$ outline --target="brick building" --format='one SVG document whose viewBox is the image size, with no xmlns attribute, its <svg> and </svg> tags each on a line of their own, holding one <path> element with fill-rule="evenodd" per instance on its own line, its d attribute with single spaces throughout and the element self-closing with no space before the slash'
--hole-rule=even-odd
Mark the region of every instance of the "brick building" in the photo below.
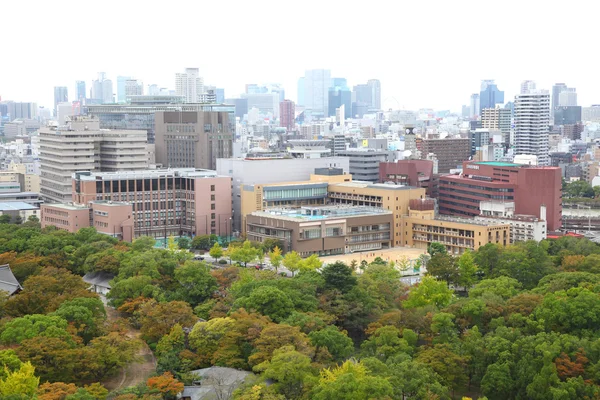
<svg viewBox="0 0 600 400">
<path fill-rule="evenodd" d="M 438 161 L 438 173 L 447 173 L 452 169 L 454 169 L 461 165 L 462 162 L 469 159 L 471 155 L 471 140 L 468 138 L 447 138 L 445 139 L 427 139 L 423 140 L 421 153 L 423 158 L 427 157 L 427 155 L 431 153 L 435 154 Z"/>
</svg>

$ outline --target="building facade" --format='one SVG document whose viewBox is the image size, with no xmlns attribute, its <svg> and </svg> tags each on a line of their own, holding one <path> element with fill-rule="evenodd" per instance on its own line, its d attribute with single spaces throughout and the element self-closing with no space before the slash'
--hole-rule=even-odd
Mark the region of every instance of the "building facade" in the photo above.
<svg viewBox="0 0 600 400">
<path fill-rule="evenodd" d="M 230 125 L 229 114 L 225 112 L 214 112 L 206 111 L 188 112 L 160 111 L 155 113 L 156 162 L 168 168 L 187 168 L 216 169 L 216 159 L 232 157 L 234 131 Z"/>
<path fill-rule="evenodd" d="M 395 184 L 405 185 L 425 189 L 428 196 L 433 197 L 437 191 L 433 170 L 433 162 L 430 160 L 398 160 L 395 162 L 382 162 L 379 166 L 379 181 L 383 183 L 391 182 Z"/>
<path fill-rule="evenodd" d="M 481 201 L 511 202 L 515 204 L 514 214 L 531 215 L 540 218 L 540 207 L 545 204 L 548 231 L 554 231 L 559 230 L 562 224 L 562 184 L 561 169 L 557 167 L 542 167 L 500 162 L 463 162 L 463 174 L 440 176 L 439 191 L 439 210 L 441 214 L 475 217 L 481 214 Z"/>
<path fill-rule="evenodd" d="M 328 114 L 328 91 L 331 86 L 331 71 L 324 69 L 317 69 L 313 70 L 308 70 L 305 72 L 304 83 L 304 105 L 306 110 L 311 110 L 311 115 L 312 115 L 318 118 L 326 117 Z"/>
<path fill-rule="evenodd" d="M 279 103 L 279 107 L 280 109 L 279 113 L 280 121 L 280 127 L 285 127 L 288 132 L 295 131 L 295 105 L 293 101 L 287 99 Z"/>
<path fill-rule="evenodd" d="M 543 90 L 530 90 L 526 93 L 522 93 L 515 96 L 514 108 L 515 140 L 515 154 L 518 155 L 524 154 L 537 156 L 539 165 L 545 166 L 549 164 L 549 143 L 550 109 L 550 96 L 548 92 Z"/>
<path fill-rule="evenodd" d="M 57 116 L 57 106 L 59 103 L 63 103 L 68 102 L 68 91 L 67 87 L 63 86 L 56 86 L 58 87 L 54 87 L 54 115 Z"/>
<path fill-rule="evenodd" d="M 349 163 L 350 173 L 356 181 L 357 180 L 371 182 L 379 182 L 379 163 L 392 161 L 392 152 L 385 150 L 380 150 L 364 148 L 358 149 L 349 149 L 338 151 L 336 155 L 349 158 Z"/>
<path fill-rule="evenodd" d="M 511 124 L 511 118 L 512 110 L 505 108 L 496 107 L 494 108 L 483 108 L 481 116 L 482 128 L 493 130 L 498 130 L 502 132 L 503 143 L 507 146 L 510 142 Z"/>
<path fill-rule="evenodd" d="M 435 154 L 438 161 L 438 173 L 447 173 L 452 169 L 459 167 L 463 161 L 468 160 L 471 155 L 471 140 L 468 138 L 447 138 L 445 139 L 424 139 L 422 143 L 422 148 L 421 150 L 422 158 L 426 158 L 431 153 Z"/>
<path fill-rule="evenodd" d="M 494 108 L 498 105 L 502 105 L 504 102 L 504 92 L 499 90 L 497 86 L 493 80 L 482 80 L 480 95 L 479 100 L 480 104 L 479 109 L 479 115 L 482 116 L 482 110 L 486 108 Z"/>
<path fill-rule="evenodd" d="M 307 257 L 313 254 L 324 256 L 390 248 L 391 239 L 392 212 L 378 208 L 361 206 L 308 206 L 298 209 L 273 209 L 266 211 L 255 212 L 247 216 L 247 238 L 252 241 L 261 242 L 268 238 L 280 239 L 284 245 L 284 251 L 297 251 L 301 257 Z"/>
<path fill-rule="evenodd" d="M 175 91 L 177 96 L 183 96 L 185 103 L 200 103 L 202 94 L 204 93 L 204 82 L 202 77 L 200 76 L 198 68 L 186 68 L 184 73 L 176 73 L 175 82 Z"/>
</svg>

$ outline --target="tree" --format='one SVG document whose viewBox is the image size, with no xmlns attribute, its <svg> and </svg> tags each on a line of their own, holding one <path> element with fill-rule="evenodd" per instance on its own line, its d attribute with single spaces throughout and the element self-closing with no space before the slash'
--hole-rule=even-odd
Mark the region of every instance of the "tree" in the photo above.
<svg viewBox="0 0 600 400">
<path fill-rule="evenodd" d="M 29 221 L 27 222 L 38 223 L 40 222 L 39 218 L 35 215 L 30 215 L 27 220 Z"/>
<path fill-rule="evenodd" d="M 476 284 L 469 292 L 469 296 L 473 298 L 481 297 L 485 294 L 493 294 L 501 297 L 504 299 L 508 299 L 518 294 L 518 293 L 522 287 L 521 283 L 515 279 L 504 276 L 492 279 L 485 279 Z"/>
<path fill-rule="evenodd" d="M 191 241 L 188 237 L 182 236 L 176 240 L 179 249 L 183 249 L 185 250 L 189 249 L 191 245 Z"/>
<path fill-rule="evenodd" d="M 389 380 L 393 387 L 395 399 L 435 399 L 439 398 L 443 399 L 448 397 L 448 390 L 441 382 L 441 377 L 435 373 L 432 369 L 424 364 L 411 360 L 405 360 L 399 363 L 393 363 L 390 367 L 390 376 Z"/>
<path fill-rule="evenodd" d="M 0 224 L 9 224 L 11 220 L 11 216 L 8 214 L 3 214 L 1 215 L 0 216 Z"/>
<path fill-rule="evenodd" d="M 146 383 L 149 389 L 158 391 L 166 400 L 175 399 L 178 393 L 182 392 L 184 388 L 184 384 L 175 379 L 170 372 L 166 372 L 161 375 L 156 377 L 152 377 L 148 379 Z"/>
<path fill-rule="evenodd" d="M 106 320 L 106 312 L 103 304 L 101 300 L 97 298 L 76 298 L 76 299 L 65 301 L 54 314 L 63 318 L 74 325 L 77 330 L 79 335 L 84 339 L 85 343 L 89 342 L 94 337 L 99 336 L 102 332 L 103 325 Z"/>
<path fill-rule="evenodd" d="M 141 334 L 143 339 L 152 343 L 157 343 L 160 338 L 170 332 L 172 326 L 179 324 L 183 327 L 192 327 L 197 320 L 189 304 L 181 301 L 174 301 L 163 303 L 158 303 L 151 301 L 141 306 L 140 311 Z"/>
<path fill-rule="evenodd" d="M 279 348 L 288 345 L 294 346 L 295 350 L 312 358 L 314 355 L 314 348 L 310 345 L 310 341 L 306 334 L 302 333 L 298 327 L 294 327 L 283 324 L 268 324 L 260 333 L 260 335 L 253 343 L 255 350 L 253 354 L 248 357 L 248 362 L 251 366 L 256 365 L 271 359 L 275 351 Z"/>
<path fill-rule="evenodd" d="M 223 256 L 223 250 L 221 246 L 217 241 L 211 248 L 209 252 L 209 255 L 215 259 L 218 263 L 219 259 Z"/>
<path fill-rule="evenodd" d="M 349 357 L 354 352 L 354 346 L 352 341 L 345 332 L 340 331 L 337 327 L 330 325 L 323 329 L 310 332 L 308 335 L 312 344 L 316 349 L 316 353 L 318 354 L 320 349 L 325 348 L 332 357 L 334 361 L 342 361 Z"/>
<path fill-rule="evenodd" d="M 61 338 L 66 341 L 72 342 L 71 334 L 67 330 L 68 323 L 65 319 L 59 316 L 32 314 L 20 318 L 16 318 L 7 322 L 4 326 L 0 337 L 0 341 L 4 344 L 19 344 L 24 340 L 33 338 L 39 336 Z"/>
<path fill-rule="evenodd" d="M 17 370 L 21 367 L 22 363 L 16 354 L 14 350 L 6 349 L 8 350 L 0 350 L 0 379 L 6 378 L 8 372 Z"/>
<path fill-rule="evenodd" d="M 236 321 L 231 318 L 228 317 L 224 318 L 214 318 L 208 321 L 197 322 L 193 328 L 189 335 L 189 342 L 191 349 L 195 350 L 200 357 L 202 365 L 210 366 L 212 363 L 212 358 L 218 347 L 222 338 L 227 334 L 233 331 Z"/>
<path fill-rule="evenodd" d="M 410 308 L 421 307 L 429 305 L 434 305 L 439 308 L 444 307 L 449 304 L 453 296 L 452 292 L 444 282 L 438 281 L 428 275 L 422 278 L 420 283 L 412 287 L 408 295 L 407 299 L 403 304 L 405 308 Z"/>
<path fill-rule="evenodd" d="M 381 376 L 372 375 L 363 363 L 352 361 L 348 361 L 336 368 L 322 370 L 318 385 L 314 389 L 310 398 L 314 400 L 352 400 L 383 399 L 390 398 L 393 392 L 392 386 L 388 380 Z"/>
<path fill-rule="evenodd" d="M 388 360 L 391 357 L 400 353 L 410 354 L 412 350 L 407 341 L 400 337 L 400 331 L 395 326 L 384 326 L 376 330 L 370 338 L 362 343 L 361 349 L 366 356 L 375 357 L 384 362 Z"/>
<path fill-rule="evenodd" d="M 321 273 L 325 281 L 325 287 L 328 289 L 336 289 L 344 293 L 348 292 L 357 285 L 357 279 L 354 275 L 352 269 L 344 263 L 339 261 L 332 264 L 329 264 L 322 268 Z"/>
<path fill-rule="evenodd" d="M 442 253 L 440 254 L 444 254 L 448 253 L 446 248 L 443 244 L 436 242 L 432 242 L 428 248 L 427 251 L 432 258 L 437 254 Z"/>
<path fill-rule="evenodd" d="M 445 385 L 449 386 L 453 391 L 462 387 L 467 383 L 467 376 L 465 372 L 466 364 L 466 359 L 453 352 L 448 344 L 436 344 L 434 347 L 424 350 L 417 356 L 416 361 L 429 365 L 442 379 Z"/>
<path fill-rule="evenodd" d="M 258 254 L 257 249 L 253 247 L 251 241 L 245 241 L 241 247 L 236 247 L 231 254 L 231 259 L 234 261 L 239 262 L 244 264 L 244 267 L 246 267 L 248 262 L 252 262 L 257 258 Z"/>
<path fill-rule="evenodd" d="M 565 193 L 567 197 L 576 198 L 586 197 L 587 198 L 593 198 L 595 195 L 595 191 L 592 187 L 587 181 L 583 180 L 578 180 L 567 184 Z"/>
<path fill-rule="evenodd" d="M 282 263 L 291 273 L 292 271 L 292 276 L 294 276 L 295 272 L 299 270 L 300 264 L 302 260 L 298 253 L 294 251 L 292 251 L 287 253 L 284 257 L 282 261 Z"/>
<path fill-rule="evenodd" d="M 34 398 L 36 393 L 40 378 L 39 378 L 34 375 L 35 370 L 30 361 L 22 364 L 19 370 L 8 372 L 6 378 L 0 380 L 0 393 L 3 398 L 9 398 L 9 396 L 17 396 L 15 395 L 26 396 L 25 398 Z"/>
<path fill-rule="evenodd" d="M 513 397 L 513 393 L 515 381 L 511 376 L 510 365 L 506 362 L 498 362 L 488 366 L 481 382 L 482 393 L 492 400 L 498 400 L 511 398 Z"/>
<path fill-rule="evenodd" d="M 176 289 L 174 298 L 188 302 L 192 307 L 211 297 L 217 288 L 217 283 L 215 278 L 211 275 L 209 266 L 202 262 L 197 262 L 187 261 L 180 267 L 175 270 L 175 280 L 179 283 L 180 287 Z"/>
<path fill-rule="evenodd" d="M 155 297 L 160 293 L 160 289 L 152 284 L 152 279 L 150 276 L 140 275 L 118 281 L 111 289 L 107 296 L 110 300 L 110 304 L 115 307 L 119 307 L 124 304 L 127 300 L 131 300 L 140 297 L 145 297 L 150 298 Z"/>
<path fill-rule="evenodd" d="M 138 339 L 132 339 L 116 332 L 112 332 L 107 335 L 96 338 L 91 341 L 88 347 L 96 356 L 94 361 L 97 363 L 99 377 L 108 376 L 117 372 L 134 360 L 138 349 L 140 348 L 141 344 Z"/>
<path fill-rule="evenodd" d="M 427 264 L 427 272 L 431 275 L 440 280 L 445 281 L 449 285 L 457 282 L 459 274 L 455 258 L 451 255 L 445 252 L 435 252 Z"/>
<path fill-rule="evenodd" d="M 273 251 L 276 247 L 280 249 L 283 248 L 283 242 L 279 239 L 269 238 L 265 238 L 262 243 L 262 247 L 265 252 L 268 253 Z"/>
<path fill-rule="evenodd" d="M 300 261 L 298 265 L 298 269 L 301 271 L 315 271 L 322 267 L 322 263 L 316 254 L 313 254 L 308 257 Z"/>
<path fill-rule="evenodd" d="M 278 269 L 281 264 L 283 257 L 282 257 L 280 248 L 277 246 L 275 246 L 272 251 L 268 254 L 270 261 L 271 265 L 274 267 L 276 272 L 278 272 Z"/>
<path fill-rule="evenodd" d="M 295 350 L 294 346 L 284 346 L 274 351 L 272 360 L 261 363 L 252 369 L 257 372 L 262 372 L 263 378 L 273 380 L 275 390 L 284 395 L 286 399 L 299 399 L 308 392 L 317 381 L 315 368 L 311 365 L 311 361 L 310 357 Z"/>
<path fill-rule="evenodd" d="M 473 257 L 472 253 L 467 249 L 458 259 L 458 278 L 457 283 L 461 286 L 468 292 L 471 287 L 476 281 L 477 277 L 476 274 L 478 270 Z"/>
<path fill-rule="evenodd" d="M 441 312 L 435 314 L 432 319 L 431 328 L 432 332 L 438 336 L 434 339 L 434 343 L 451 343 L 455 341 L 458 337 L 458 332 L 454 323 L 455 317 L 453 314 Z"/>
<path fill-rule="evenodd" d="M 252 291 L 249 296 L 240 298 L 235 303 L 237 307 L 242 307 L 248 310 L 254 310 L 264 315 L 269 317 L 276 322 L 280 322 L 289 316 L 294 309 L 294 305 L 291 299 L 284 291 L 272 286 L 261 286 Z"/>
<path fill-rule="evenodd" d="M 37 391 L 37 395 L 38 400 L 60 400 L 64 399 L 68 396 L 77 392 L 77 386 L 72 383 L 57 382 L 53 383 L 47 382 L 41 385 L 40 385 Z"/>
</svg>

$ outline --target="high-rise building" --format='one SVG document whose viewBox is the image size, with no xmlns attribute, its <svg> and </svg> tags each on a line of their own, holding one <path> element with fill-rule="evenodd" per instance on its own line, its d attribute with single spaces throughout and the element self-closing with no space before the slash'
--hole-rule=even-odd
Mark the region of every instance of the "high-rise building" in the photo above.
<svg viewBox="0 0 600 400">
<path fill-rule="evenodd" d="M 559 97 L 561 92 L 567 89 L 567 85 L 564 83 L 555 83 L 552 88 L 552 103 L 551 112 L 553 113 L 555 108 L 559 106 Z"/>
<path fill-rule="evenodd" d="M 127 79 L 124 83 L 124 93 L 125 97 L 123 100 L 119 100 L 121 103 L 121 101 L 125 101 L 127 100 L 129 96 L 136 96 L 143 95 L 143 83 L 140 81 L 133 79 Z"/>
<path fill-rule="evenodd" d="M 215 89 L 216 99 L 216 103 L 219 104 L 223 104 L 225 101 L 225 92 L 224 88 L 217 88 Z"/>
<path fill-rule="evenodd" d="M 200 103 L 202 94 L 204 93 L 204 83 L 203 79 L 199 74 L 199 68 L 186 68 L 185 72 L 181 73 L 176 73 L 176 80 L 175 84 L 176 88 L 176 95 L 183 96 L 186 103 Z"/>
<path fill-rule="evenodd" d="M 70 202 L 72 198 L 72 176 L 75 172 L 84 171 L 123 171 L 143 170 L 148 167 L 146 144 L 147 137 L 145 131 L 117 131 L 101 130 L 98 119 L 85 116 L 73 116 L 66 126 L 49 125 L 40 129 L 41 194 L 46 201 L 55 202 Z"/>
<path fill-rule="evenodd" d="M 338 156 L 349 158 L 349 171 L 354 180 L 373 182 L 379 182 L 379 163 L 393 161 L 393 152 L 385 150 L 381 150 L 365 148 L 356 148 L 354 149 L 348 149 L 336 152 Z"/>
<path fill-rule="evenodd" d="M 234 128 L 230 123 L 229 114 L 225 112 L 205 112 L 201 111 L 193 112 L 160 111 L 155 114 L 156 142 L 156 162 L 170 168 L 191 168 L 216 169 L 216 159 L 232 157 Z"/>
<path fill-rule="evenodd" d="M 328 92 L 331 85 L 331 74 L 330 70 L 322 69 L 317 69 L 313 70 L 307 70 L 305 73 L 304 83 L 305 88 L 304 93 L 304 105 L 306 110 L 311 110 L 311 115 L 318 117 L 326 117 L 328 114 Z"/>
<path fill-rule="evenodd" d="M 85 102 L 86 97 L 87 99 L 86 89 L 86 85 L 85 81 L 76 81 L 76 97 L 77 95 L 76 101 L 78 101 L 82 106 Z"/>
<path fill-rule="evenodd" d="M 452 169 L 459 168 L 462 162 L 469 159 L 471 155 L 471 140 L 468 138 L 446 138 L 444 139 L 427 139 L 423 140 L 421 149 L 422 155 L 422 159 L 428 159 L 428 154 L 434 153 L 438 161 L 438 173 L 447 173 Z"/>
<path fill-rule="evenodd" d="M 126 83 L 127 81 L 132 79 L 131 77 L 127 76 L 118 76 L 117 79 L 117 102 L 122 103 L 126 101 Z"/>
<path fill-rule="evenodd" d="M 554 116 L 553 121 L 555 126 L 566 125 L 572 125 L 580 123 L 582 120 L 582 106 L 557 106 L 554 110 Z M 563 92 L 561 95 L 565 93 Z"/>
<path fill-rule="evenodd" d="M 56 86 L 58 87 L 54 87 L 54 116 L 57 116 L 57 106 L 59 103 L 63 103 L 68 102 L 68 91 L 67 87 L 63 86 Z"/>
<path fill-rule="evenodd" d="M 8 101 L 0 103 L 0 108 L 2 111 L 4 117 L 8 117 L 8 122 L 12 121 L 16 119 L 35 119 L 38 114 L 38 107 L 36 103 L 26 102 L 19 102 Z"/>
<path fill-rule="evenodd" d="M 471 95 L 470 100 L 470 113 L 469 117 L 473 119 L 478 117 L 480 112 L 480 95 L 476 93 L 475 93 Z"/>
<path fill-rule="evenodd" d="M 511 118 L 511 110 L 506 108 L 497 107 L 493 108 L 483 108 L 481 118 L 482 128 L 493 130 L 499 130 L 502 132 L 503 142 L 507 146 L 510 142 Z"/>
<path fill-rule="evenodd" d="M 526 93 L 522 93 L 515 96 L 514 109 L 515 155 L 533 155 L 537 156 L 538 164 L 542 166 L 549 165 L 549 137 L 550 115 L 550 96 L 547 90 L 530 90 Z"/>
<path fill-rule="evenodd" d="M 521 86 L 520 92 L 521 94 L 525 94 L 529 92 L 529 91 L 533 91 L 536 90 L 536 85 L 535 81 L 529 80 L 524 80 L 526 81 L 522 81 Z"/>
<path fill-rule="evenodd" d="M 106 78 L 106 73 L 102 72 L 98 72 L 98 80 L 93 81 L 92 85 L 91 98 L 92 99 L 105 104 L 114 103 L 113 89 L 113 85 L 111 80 Z"/>
<path fill-rule="evenodd" d="M 305 78 L 301 76 L 298 80 L 297 91 L 297 104 L 300 106 L 304 106 L 305 100 Z"/>
<path fill-rule="evenodd" d="M 286 128 L 288 132 L 294 131 L 295 127 L 295 105 L 293 101 L 289 100 L 284 100 L 279 104 L 280 108 L 280 126 Z"/>
<path fill-rule="evenodd" d="M 352 98 L 352 94 L 347 85 L 347 82 L 345 78 L 332 78 L 332 86 L 328 90 L 328 116 L 336 116 L 336 109 L 340 108 L 343 105 L 345 109 L 344 118 L 351 118 L 352 114 L 352 109 L 351 104 Z"/>
<path fill-rule="evenodd" d="M 576 89 L 574 88 L 566 88 L 566 89 L 561 92 L 560 91 L 559 97 L 558 106 L 567 107 L 577 106 L 577 96 Z"/>
<path fill-rule="evenodd" d="M 379 80 L 375 79 L 371 79 L 367 81 L 367 85 L 371 90 L 371 95 L 372 101 L 371 105 L 374 110 L 381 110 L 381 85 Z"/>
<path fill-rule="evenodd" d="M 279 93 L 273 92 L 268 93 L 247 93 L 241 94 L 242 98 L 247 100 L 248 109 L 257 108 L 261 114 L 266 115 L 270 115 L 275 119 L 279 117 Z"/>
<path fill-rule="evenodd" d="M 502 105 L 504 102 L 504 92 L 499 90 L 497 86 L 493 80 L 484 80 L 481 85 L 479 115 L 482 115 L 481 111 L 485 108 L 495 108 L 495 106 L 499 104 Z"/>
</svg>

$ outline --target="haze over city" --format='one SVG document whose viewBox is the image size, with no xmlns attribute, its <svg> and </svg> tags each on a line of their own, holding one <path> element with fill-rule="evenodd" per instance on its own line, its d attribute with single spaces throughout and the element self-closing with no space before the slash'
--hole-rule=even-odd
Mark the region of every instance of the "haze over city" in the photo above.
<svg viewBox="0 0 600 400">
<path fill-rule="evenodd" d="M 505 92 L 507 100 L 518 94 L 521 80 L 535 79 L 538 88 L 549 89 L 554 82 L 567 82 L 578 90 L 579 104 L 586 106 L 600 102 L 600 87 L 591 39 L 597 35 L 597 17 L 600 6 L 597 2 L 573 1 L 566 6 L 544 1 L 506 1 L 494 6 L 475 1 L 390 2 L 377 0 L 363 3 L 307 0 L 300 3 L 284 3 L 276 1 L 248 1 L 212 2 L 170 1 L 167 6 L 163 3 L 109 0 L 83 10 L 79 1 L 55 1 L 3 2 L 0 11 L 2 33 L 20 37 L 4 48 L 0 70 L 0 94 L 3 100 L 28 101 L 52 107 L 53 86 L 68 86 L 70 94 L 75 92 L 74 80 L 85 80 L 89 84 L 103 70 L 113 82 L 118 75 L 133 76 L 147 84 L 157 84 L 161 87 L 174 88 L 174 74 L 186 67 L 198 67 L 206 83 L 224 88 L 227 97 L 234 97 L 244 92 L 244 84 L 271 82 L 283 84 L 288 98 L 296 100 L 297 80 L 306 69 L 329 68 L 334 76 L 344 76 L 352 86 L 374 78 L 382 82 L 382 108 L 418 109 L 424 107 L 457 111 L 479 87 L 481 79 L 494 79 Z"/>
</svg>

